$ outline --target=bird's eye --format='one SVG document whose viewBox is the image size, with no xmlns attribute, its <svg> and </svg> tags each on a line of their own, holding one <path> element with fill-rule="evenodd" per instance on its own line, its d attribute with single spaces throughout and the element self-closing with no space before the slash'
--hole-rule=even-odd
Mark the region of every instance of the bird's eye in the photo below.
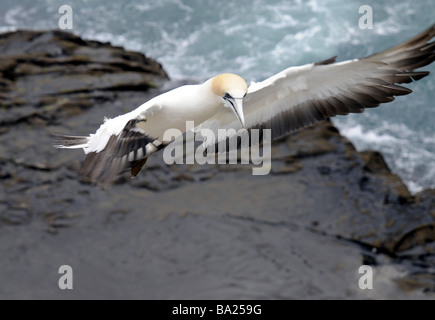
<svg viewBox="0 0 435 320">
<path fill-rule="evenodd" d="M 230 94 L 226 92 L 224 96 L 224 98 L 229 99 L 231 99 L 232 98 Z"/>
</svg>

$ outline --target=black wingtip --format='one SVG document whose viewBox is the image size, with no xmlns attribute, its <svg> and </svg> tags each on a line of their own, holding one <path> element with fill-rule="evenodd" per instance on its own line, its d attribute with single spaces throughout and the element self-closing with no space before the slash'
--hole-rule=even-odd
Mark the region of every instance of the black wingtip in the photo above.
<svg viewBox="0 0 435 320">
<path fill-rule="evenodd" d="M 131 165 L 130 172 L 132 177 L 133 177 L 137 176 L 142 169 L 143 167 L 146 163 L 148 159 L 148 157 L 145 158 L 137 161 L 133 161 L 130 165 Z"/>
<path fill-rule="evenodd" d="M 335 63 L 337 56 L 332 56 L 334 57 L 331 57 L 327 59 L 317 62 L 314 63 L 315 66 L 321 65 L 325 65 Z"/>
</svg>

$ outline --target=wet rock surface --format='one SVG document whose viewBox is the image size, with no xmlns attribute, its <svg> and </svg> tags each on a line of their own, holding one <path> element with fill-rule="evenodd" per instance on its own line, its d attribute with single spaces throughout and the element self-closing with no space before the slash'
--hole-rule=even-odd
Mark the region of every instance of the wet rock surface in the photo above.
<svg viewBox="0 0 435 320">
<path fill-rule="evenodd" d="M 137 298 L 141 299 L 190 298 L 269 299 L 308 298 L 435 298 L 435 190 L 427 190 L 412 196 L 397 175 L 392 174 L 379 152 L 358 152 L 328 121 L 292 134 L 275 141 L 272 148 L 272 169 L 269 175 L 253 177 L 251 165 L 165 165 L 161 153 L 153 156 L 142 173 L 134 179 L 124 176 L 111 189 L 101 190 L 79 175 L 78 170 L 84 155 L 80 150 L 58 150 L 53 148 L 50 133 L 86 135 L 96 130 L 105 116 L 112 117 L 131 110 L 152 97 L 181 84 L 169 80 L 160 64 L 142 55 L 58 31 L 42 32 L 19 31 L 0 35 L 0 253 L 0 298 Z M 59 266 L 67 264 L 74 269 L 74 289 L 63 291 L 58 288 Z M 358 268 L 365 263 L 374 269 L 373 290 L 360 290 Z"/>
</svg>

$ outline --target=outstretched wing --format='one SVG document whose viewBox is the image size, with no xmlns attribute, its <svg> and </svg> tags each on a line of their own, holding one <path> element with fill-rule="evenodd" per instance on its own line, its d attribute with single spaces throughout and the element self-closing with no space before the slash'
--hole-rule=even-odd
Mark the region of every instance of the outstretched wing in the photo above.
<svg viewBox="0 0 435 320">
<path fill-rule="evenodd" d="M 413 71 L 418 68 L 429 64 L 435 60 L 435 42 L 428 43 L 435 35 L 435 25 L 408 41 L 384 51 L 364 58 L 335 63 L 335 57 L 324 61 L 287 69 L 259 83 L 253 83 L 249 88 L 248 93 L 244 100 L 244 108 L 246 128 L 271 128 L 272 138 L 277 137 L 333 116 L 364 112 L 364 108 L 372 108 L 384 103 L 394 101 L 394 96 L 410 94 L 412 90 L 396 84 L 406 83 L 423 78 L 430 73 L 425 71 Z M 242 128 L 229 108 L 224 108 L 212 118 L 200 125 L 197 129 L 207 128 L 213 130 L 216 134 L 218 129 Z"/>
<path fill-rule="evenodd" d="M 63 148 L 83 148 L 87 155 L 81 166 L 80 173 L 88 177 L 91 181 L 96 183 L 103 187 L 108 187 L 125 171 L 130 170 L 132 176 L 136 176 L 140 171 L 146 162 L 149 155 L 163 148 L 165 144 L 148 134 L 138 126 L 144 121 L 146 121 L 146 115 L 159 109 L 153 106 L 144 105 L 129 113 L 105 121 L 96 132 L 88 137 L 75 136 L 55 135 L 57 139 L 56 147 Z"/>
<path fill-rule="evenodd" d="M 161 142 L 145 133 L 144 131 L 136 127 L 138 120 L 130 120 L 119 135 L 112 135 L 109 139 L 104 149 L 99 152 L 92 152 L 88 153 L 81 167 L 80 173 L 90 178 L 93 182 L 97 182 L 100 186 L 105 187 L 110 186 L 119 176 L 123 172 L 130 170 L 132 176 L 136 176 L 140 171 L 145 163 L 148 156 L 162 148 L 163 144 Z"/>
</svg>

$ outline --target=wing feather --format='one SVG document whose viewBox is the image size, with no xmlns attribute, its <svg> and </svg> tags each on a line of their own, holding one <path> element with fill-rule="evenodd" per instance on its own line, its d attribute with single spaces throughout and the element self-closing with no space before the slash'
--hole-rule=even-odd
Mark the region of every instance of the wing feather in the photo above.
<svg viewBox="0 0 435 320">
<path fill-rule="evenodd" d="M 364 112 L 364 108 L 372 108 L 393 101 L 395 96 L 408 94 L 413 91 L 397 84 L 408 83 L 421 79 L 430 73 L 425 71 L 415 71 L 415 69 L 429 64 L 435 60 L 435 42 L 428 43 L 435 35 L 435 24 L 410 40 L 391 48 L 364 58 L 351 60 L 335 63 L 335 57 L 315 63 L 289 68 L 259 83 L 252 83 L 244 100 L 245 121 L 247 128 L 268 128 L 272 130 L 272 138 L 277 137 L 333 116 Z M 218 128 L 226 129 L 233 128 L 237 130 L 242 128 L 229 108 L 224 108 L 213 117 L 196 128 L 196 132 L 203 128 L 207 128 L 217 132 Z"/>
<path fill-rule="evenodd" d="M 144 122 L 149 114 L 160 110 L 161 106 L 154 104 L 151 100 L 136 109 L 126 114 L 110 119 L 105 120 L 96 133 L 87 137 L 77 136 L 70 136 L 54 134 L 57 140 L 56 147 L 61 148 L 83 148 L 87 155 L 81 166 L 80 173 L 88 177 L 91 181 L 96 183 L 103 187 L 107 187 L 114 183 L 122 172 L 129 170 L 134 177 L 141 169 L 150 154 L 163 148 L 165 145 L 150 135 L 140 128 L 140 124 Z"/>
<path fill-rule="evenodd" d="M 140 170 L 145 163 L 148 156 L 152 153 L 164 147 L 164 144 L 147 134 L 136 126 L 139 121 L 136 119 L 131 119 L 125 126 L 121 133 L 117 135 L 111 135 L 104 149 L 98 152 L 92 152 L 88 153 L 81 167 L 80 173 L 88 177 L 92 181 L 97 183 L 103 187 L 108 187 L 125 171 L 130 170 L 133 176 L 137 175 Z"/>
</svg>

